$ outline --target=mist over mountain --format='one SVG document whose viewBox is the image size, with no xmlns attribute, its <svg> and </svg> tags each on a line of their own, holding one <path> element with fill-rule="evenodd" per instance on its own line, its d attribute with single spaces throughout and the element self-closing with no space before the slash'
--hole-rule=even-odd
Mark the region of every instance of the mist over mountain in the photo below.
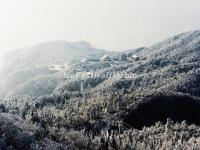
<svg viewBox="0 0 200 150">
<path fill-rule="evenodd" d="M 95 54 L 103 55 L 106 51 L 98 49 L 92 47 L 89 43 L 82 41 L 71 43 L 64 41 L 51 41 L 53 42 L 48 42 L 36 45 L 32 47 L 28 48 L 21 49 L 14 51 L 13 51 L 6 55 L 5 61 L 3 67 L 3 72 L 9 73 L 17 70 L 36 67 L 41 66 L 46 66 L 59 63 L 62 63 L 66 61 L 72 60 L 76 58 L 77 59 L 80 57 L 86 57 Z"/>
<path fill-rule="evenodd" d="M 126 51 L 125 53 L 130 56 L 136 54 L 146 58 L 146 60 L 127 64 L 119 64 L 114 67 L 107 67 L 105 63 L 101 62 L 94 64 L 90 64 L 80 61 L 88 58 L 99 59 L 105 54 L 111 55 L 113 57 L 119 57 L 123 53 L 110 52 L 94 48 L 88 43 L 83 41 L 71 43 L 63 41 L 54 41 L 36 45 L 32 47 L 11 52 L 7 55 L 2 72 L 4 74 L 3 79 L 0 83 L 1 91 L 1 95 L 9 98 L 13 98 L 16 96 L 41 96 L 46 94 L 48 95 L 53 93 L 54 89 L 58 92 L 59 86 L 65 86 L 62 82 L 62 71 L 53 71 L 49 69 L 49 66 L 74 61 L 73 67 L 70 71 L 76 70 L 85 64 L 85 68 L 96 68 L 104 66 L 106 70 L 102 72 L 113 72 L 122 66 L 122 70 L 128 73 L 133 73 L 137 74 L 136 79 L 128 81 L 133 88 L 133 83 L 137 81 L 138 88 L 134 91 L 142 92 L 144 87 L 156 90 L 161 89 L 166 90 L 166 87 L 179 91 L 184 91 L 183 87 L 179 84 L 188 84 L 192 82 L 198 81 L 198 76 L 199 58 L 200 54 L 199 50 L 200 46 L 200 31 L 195 31 L 191 32 L 183 33 L 169 38 L 148 48 L 144 47 Z M 197 82 L 192 89 L 187 90 L 190 94 L 199 96 L 199 88 Z M 43 94 L 34 94 L 34 89 L 38 89 L 39 87 L 43 87 Z M 112 80 L 104 80 L 106 81 L 98 80 L 102 82 L 93 85 L 100 87 L 107 82 L 112 82 Z M 181 83 L 176 81 L 183 79 Z M 79 90 L 78 86 L 75 91 Z M 64 81 L 67 83 L 71 81 Z M 56 79 L 56 82 L 52 81 Z"/>
<path fill-rule="evenodd" d="M 46 75 L 49 77 L 54 75 L 55 71 L 50 71 L 48 67 L 52 65 L 60 64 L 75 60 L 76 61 L 80 61 L 85 58 L 91 57 L 96 58 L 103 56 L 107 52 L 101 49 L 97 49 L 91 46 L 88 42 L 82 41 L 71 43 L 64 41 L 51 41 L 53 42 L 48 42 L 36 45 L 32 47 L 28 48 L 21 49 L 8 53 L 5 60 L 1 73 L 2 81 L 0 81 L 1 96 L 3 97 L 10 93 L 14 93 L 11 91 L 15 88 L 17 89 L 13 91 L 21 89 L 20 87 L 24 87 L 27 83 L 30 87 L 32 82 L 31 80 L 35 81 L 34 77 L 35 78 L 39 79 L 40 77 L 44 79 L 46 77 L 41 77 Z M 47 80 L 42 86 L 46 85 L 47 88 Z M 35 96 L 27 93 L 26 96 Z M 54 86 L 50 87 L 53 88 Z"/>
<path fill-rule="evenodd" d="M 192 31 L 173 36 L 150 47 L 142 47 L 120 52 L 112 52 L 94 48 L 86 42 L 80 42 L 70 43 L 63 41 L 57 41 L 40 44 L 30 48 L 14 51 L 7 55 L 2 74 L 2 80 L 0 81 L 1 111 L 1 121 L 0 132 L 5 134 L 4 141 L 0 137 L 4 144 L 11 145 L 18 149 L 29 148 L 36 149 L 41 148 L 48 149 L 61 147 L 64 149 L 98 149 L 98 143 L 96 139 L 101 138 L 100 134 L 106 127 L 113 130 L 116 137 L 121 137 L 122 145 L 118 144 L 123 149 L 148 149 L 166 147 L 167 143 L 173 148 L 178 149 L 196 147 L 200 147 L 199 141 L 200 129 L 200 59 L 200 31 Z M 156 139 L 161 143 L 157 143 L 150 138 Z M 4 127 L 11 123 L 6 131 Z M 92 128 L 87 132 L 87 125 Z M 87 133 L 92 131 L 92 136 Z M 19 147 L 16 141 L 21 143 Z M 174 141 L 167 141 L 172 138 Z M 128 77 L 125 75 L 134 75 Z M 90 148 L 87 147 L 90 142 Z M 123 76 L 116 76 L 118 74 Z M 98 75 L 93 77 L 94 74 Z"/>
</svg>

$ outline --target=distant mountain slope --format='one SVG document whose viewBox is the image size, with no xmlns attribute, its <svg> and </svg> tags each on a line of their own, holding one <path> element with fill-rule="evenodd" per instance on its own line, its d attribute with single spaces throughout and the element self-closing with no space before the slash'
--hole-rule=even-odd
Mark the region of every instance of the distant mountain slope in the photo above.
<svg viewBox="0 0 200 150">
<path fill-rule="evenodd" d="M 50 71 L 48 68 L 50 65 L 61 64 L 68 61 L 72 61 L 74 58 L 76 61 L 80 61 L 85 58 L 90 57 L 100 57 L 107 53 L 106 51 L 101 49 L 97 49 L 93 47 L 88 43 L 84 41 L 82 41 L 71 43 L 64 41 L 54 41 L 50 42 L 43 43 L 29 48 L 26 48 L 10 52 L 6 57 L 5 60 L 2 71 L 1 72 L 1 76 L 2 80 L 0 82 L 0 96 L 2 97 L 6 96 L 8 92 L 13 94 L 12 90 L 14 89 L 22 92 L 23 87 L 21 87 L 27 83 L 32 82 L 31 80 L 35 81 L 35 78 L 43 76 L 43 75 L 52 76 L 55 72 Z M 47 79 L 45 84 L 43 80 L 44 86 L 48 85 Z M 37 78 L 40 79 L 42 78 Z M 35 94 L 30 94 L 33 95 Z"/>
<path fill-rule="evenodd" d="M 10 73 L 20 69 L 30 68 L 34 67 L 43 66 L 47 66 L 53 64 L 62 63 L 70 60 L 77 59 L 80 57 L 86 57 L 90 55 L 102 55 L 106 52 L 103 50 L 97 49 L 92 47 L 89 43 L 83 41 L 71 43 L 63 41 L 51 41 L 53 42 L 48 42 L 31 47 L 11 52 L 6 56 L 3 68 L 3 72 L 6 73 Z"/>
<path fill-rule="evenodd" d="M 13 90 L 13 89 L 21 84 L 33 79 L 34 78 L 38 76 L 43 76 L 53 74 L 52 70 L 51 72 L 47 67 L 38 67 L 36 68 L 30 68 L 26 69 L 18 70 L 14 72 L 9 74 L 5 77 L 3 79 L 0 83 L 1 93 L 0 91 L 1 95 L 1 96 L 5 96 L 8 92 Z"/>
<path fill-rule="evenodd" d="M 160 58 L 171 59 L 179 61 L 181 60 L 185 62 L 198 61 L 198 59 L 197 59 L 200 53 L 199 54 L 200 40 L 200 31 L 191 31 L 193 32 L 188 32 L 177 35 L 174 36 L 167 39 L 150 47 L 149 48 L 146 52 L 142 51 L 143 56 L 144 55 L 147 55 L 149 59 L 160 57 Z"/>
<path fill-rule="evenodd" d="M 51 75 L 43 75 L 37 76 L 34 78 L 17 86 L 12 90 L 8 91 L 7 95 L 6 95 L 5 99 L 11 99 L 15 97 L 21 98 L 28 97 L 38 97 L 42 96 L 51 95 L 54 90 L 59 83 L 61 82 L 62 78 L 62 74 L 55 74 Z"/>
<path fill-rule="evenodd" d="M 130 93 L 130 99 L 139 96 L 143 96 L 150 93 L 161 92 L 169 93 L 170 92 L 180 92 L 194 96 L 200 97 L 200 36 L 200 31 L 192 31 L 194 32 L 189 32 L 174 36 L 162 42 L 156 44 L 149 48 L 144 51 L 139 52 L 140 56 L 144 56 L 148 59 L 141 62 L 135 63 L 135 65 L 124 70 L 124 71 L 128 73 L 132 73 L 136 74 L 136 78 L 128 80 L 130 86 L 127 87 Z M 117 91 L 118 88 L 120 90 L 125 84 L 121 81 L 127 81 L 122 79 L 118 81 L 112 80 L 107 80 L 103 83 L 102 87 L 106 90 L 104 92 L 108 91 L 113 88 Z M 107 87 L 106 89 L 106 85 L 110 85 Z"/>
<path fill-rule="evenodd" d="M 195 96 L 200 97 L 200 35 L 200 31 L 196 31 L 192 32 L 189 32 L 174 36 L 166 40 L 156 44 L 150 47 L 137 52 L 137 54 L 148 59 L 144 60 L 135 62 L 130 65 L 122 64 L 121 66 L 115 67 L 105 70 L 106 73 L 112 72 L 116 72 L 118 70 L 126 74 L 135 74 L 135 78 L 125 79 L 123 78 L 119 79 L 111 78 L 104 80 L 100 82 L 94 86 L 91 93 L 95 95 L 99 95 L 99 93 L 103 93 L 108 97 L 114 92 L 121 92 L 124 88 L 128 96 L 124 99 L 128 100 L 133 101 L 135 98 L 162 92 L 165 93 L 178 92 Z M 63 89 L 60 86 L 60 91 L 65 91 L 68 85 L 67 82 Z"/>
<path fill-rule="evenodd" d="M 96 80 L 96 83 L 92 80 L 87 80 L 87 84 L 92 85 L 92 91 L 97 94 L 101 91 L 109 95 L 111 90 L 116 91 L 121 91 L 124 87 L 129 93 L 129 99 L 133 99 L 138 96 L 143 96 L 150 93 L 161 92 L 180 92 L 189 94 L 193 96 L 200 96 L 200 40 L 200 31 L 193 31 L 176 35 L 147 48 L 143 47 L 125 52 L 128 54 L 136 54 L 139 56 L 147 58 L 140 61 L 136 61 L 130 65 L 122 64 L 115 67 L 110 67 L 104 70 L 104 73 L 111 72 L 115 72 L 119 70 L 125 73 L 134 73 L 136 78 L 128 79 L 116 79 Z M 106 53 L 113 54 L 115 53 L 109 52 L 91 47 L 88 43 L 84 42 L 69 43 L 62 41 L 55 41 L 57 42 L 44 43 L 25 50 L 16 51 L 10 54 L 5 64 L 6 69 L 10 74 L 5 78 L 4 82 L 0 82 L 2 86 L 3 96 L 7 96 L 8 99 L 17 96 L 42 96 L 46 94 L 48 95 L 52 92 L 60 93 L 68 91 L 79 91 L 77 81 L 72 81 L 68 80 L 63 82 L 61 76 L 56 76 L 55 72 L 42 71 L 39 74 L 36 68 L 48 66 L 49 64 L 62 63 L 67 60 L 72 59 L 80 60 L 80 58 L 85 58 L 89 56 L 98 57 L 98 58 Z M 29 71 L 28 67 L 33 69 L 30 74 L 24 73 Z M 26 76 L 22 78 L 14 77 L 21 74 Z M 92 65 L 86 63 L 84 67 L 89 67 Z M 37 89 L 38 87 L 41 91 L 37 93 Z M 24 68 L 25 72 L 20 69 Z M 90 90 L 90 87 L 85 91 Z M 50 89 L 48 92 L 45 90 Z M 10 81 L 14 81 L 11 84 Z M 119 55 L 123 53 L 118 53 Z"/>
</svg>

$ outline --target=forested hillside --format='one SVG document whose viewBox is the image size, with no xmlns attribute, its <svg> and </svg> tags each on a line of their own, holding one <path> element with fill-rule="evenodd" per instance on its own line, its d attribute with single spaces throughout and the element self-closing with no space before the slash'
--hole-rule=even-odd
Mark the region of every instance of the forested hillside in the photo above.
<svg viewBox="0 0 200 150">
<path fill-rule="evenodd" d="M 9 56 L 10 61 L 4 62 L 7 67 L 3 72 L 9 72 L 1 82 L 1 91 L 3 96 L 1 101 L 0 144 L 0 148 L 5 147 L 19 149 L 96 149 L 107 141 L 111 150 L 117 148 L 122 149 L 200 149 L 200 143 L 199 137 L 200 133 L 200 62 L 200 31 L 194 31 L 176 35 L 147 48 L 142 48 L 126 51 L 122 53 L 109 52 L 92 48 L 85 42 L 67 44 L 63 42 L 47 44 L 36 46 L 28 50 L 17 51 Z M 53 70 L 49 69 L 49 65 L 60 64 L 65 63 L 66 59 L 70 61 L 70 67 L 59 70 Z M 100 58 L 105 54 L 109 55 L 102 59 Z M 69 58 L 75 58 L 71 62 Z M 83 76 L 75 76 L 82 73 Z M 5 131 L 5 126 L 9 127 Z M 123 76 L 115 76 L 118 74 Z M 133 75 L 128 77 L 125 75 Z M 15 67 L 12 65 L 16 63 Z"/>
</svg>

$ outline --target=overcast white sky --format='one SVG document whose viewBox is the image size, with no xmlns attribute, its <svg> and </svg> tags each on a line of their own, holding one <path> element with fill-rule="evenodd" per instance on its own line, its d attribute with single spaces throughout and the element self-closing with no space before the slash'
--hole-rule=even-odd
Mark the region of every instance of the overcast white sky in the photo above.
<svg viewBox="0 0 200 150">
<path fill-rule="evenodd" d="M 0 0 L 0 64 L 5 53 L 12 50 L 33 45 L 37 43 L 54 40 L 60 40 L 73 41 L 84 40 L 89 42 L 96 47 L 111 50 L 122 50 L 142 46 L 147 46 L 164 39 L 174 34 L 190 30 L 196 30 L 200 28 L 200 0 Z"/>
</svg>

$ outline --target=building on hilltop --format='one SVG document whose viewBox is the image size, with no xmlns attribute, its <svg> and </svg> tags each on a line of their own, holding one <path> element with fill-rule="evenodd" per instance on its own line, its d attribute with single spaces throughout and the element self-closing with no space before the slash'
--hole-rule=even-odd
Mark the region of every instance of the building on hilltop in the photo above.
<svg viewBox="0 0 200 150">
<path fill-rule="evenodd" d="M 93 58 L 89 59 L 84 59 L 80 62 L 99 62 L 101 60 L 97 59 L 91 59 Z"/>
<path fill-rule="evenodd" d="M 101 61 L 113 61 L 112 57 L 111 57 L 107 55 L 103 55 L 105 56 L 101 57 Z"/>
<path fill-rule="evenodd" d="M 140 57 L 134 54 L 134 55 L 131 56 L 132 60 L 136 61 L 140 60 Z"/>
</svg>

